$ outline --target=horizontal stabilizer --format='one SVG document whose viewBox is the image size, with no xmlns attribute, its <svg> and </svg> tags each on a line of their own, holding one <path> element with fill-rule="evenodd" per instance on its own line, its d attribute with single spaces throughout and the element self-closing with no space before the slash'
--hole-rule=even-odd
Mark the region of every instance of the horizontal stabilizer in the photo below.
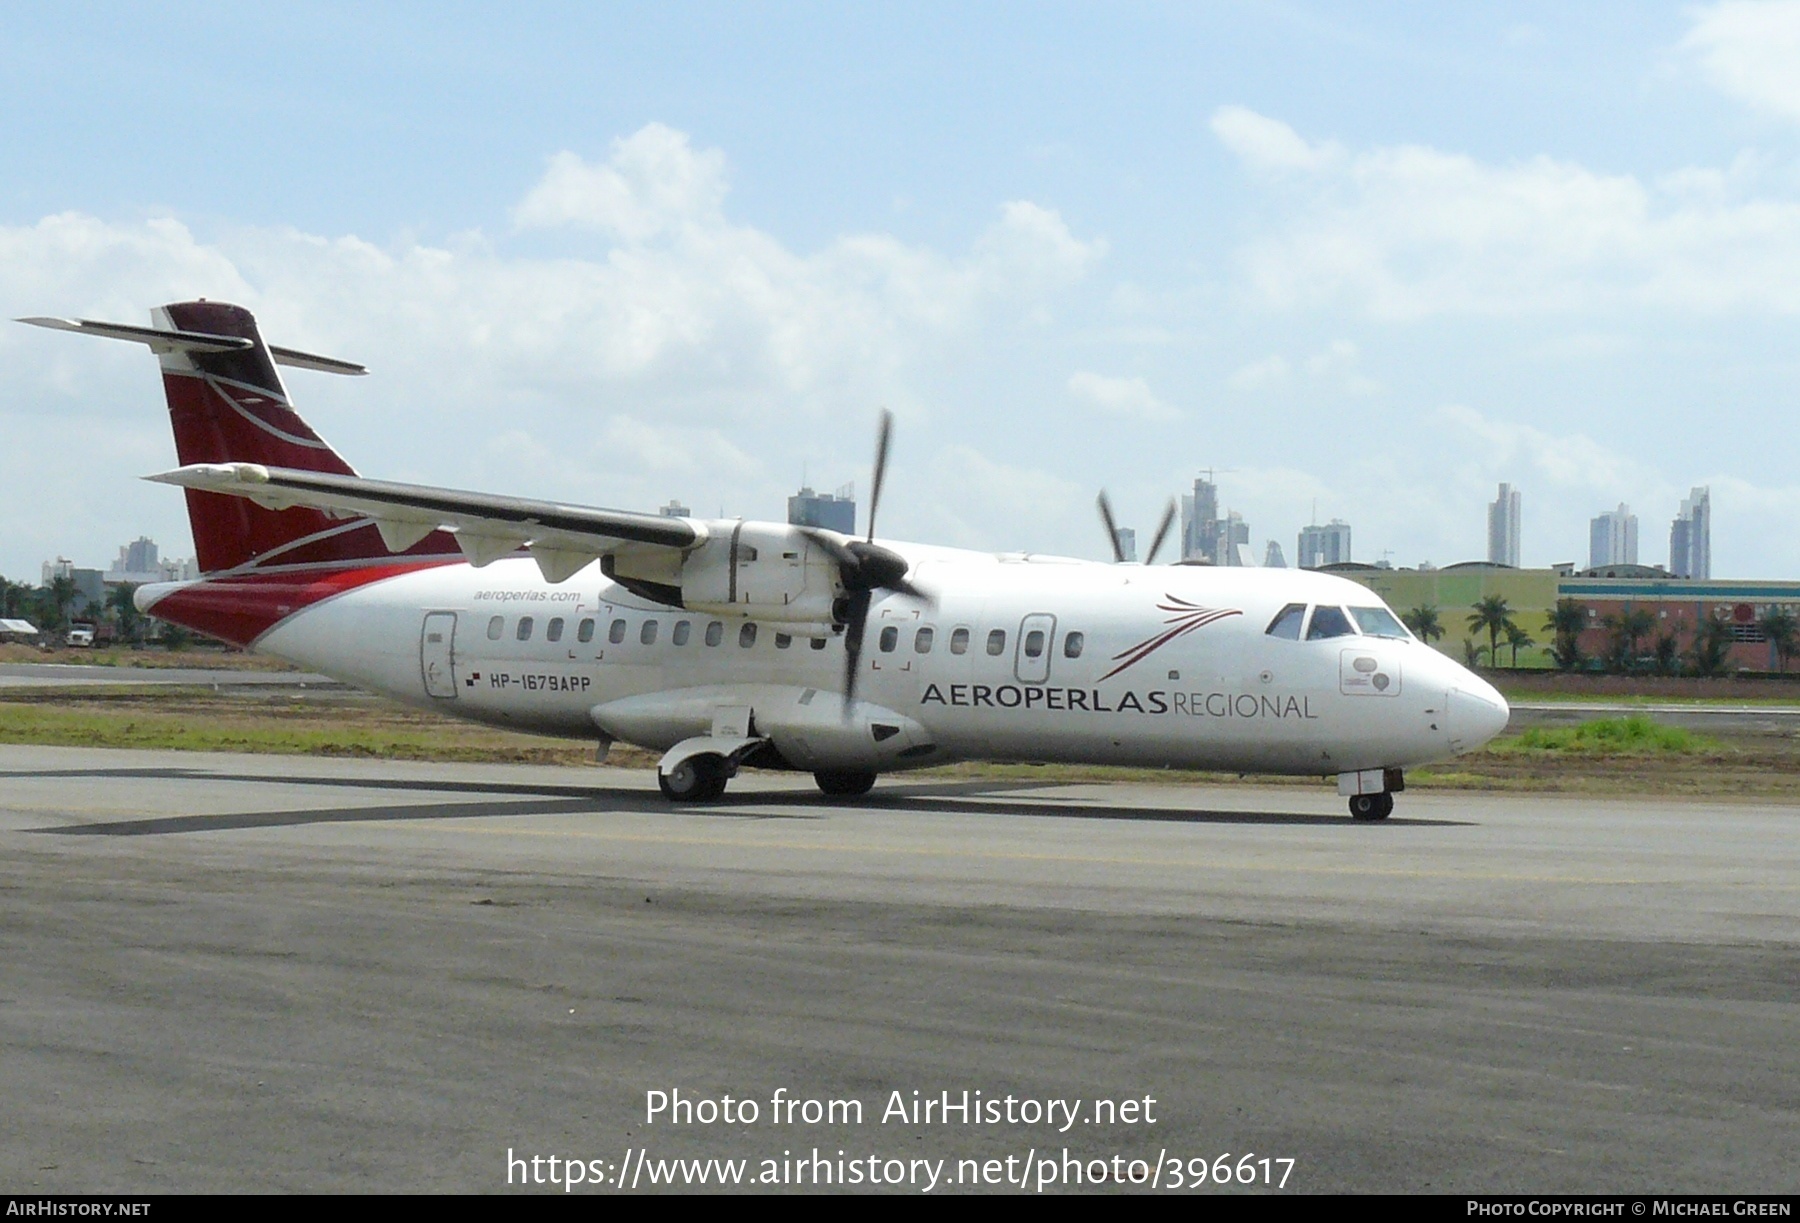
<svg viewBox="0 0 1800 1223">
<path fill-rule="evenodd" d="M 221 353 L 255 349 L 255 341 L 242 337 L 83 320 L 48 317 L 27 317 L 15 321 L 41 327 L 147 344 L 156 353 L 179 351 L 201 353 Z M 276 364 L 344 375 L 364 375 L 369 372 L 363 365 L 270 345 L 268 353 Z"/>
</svg>

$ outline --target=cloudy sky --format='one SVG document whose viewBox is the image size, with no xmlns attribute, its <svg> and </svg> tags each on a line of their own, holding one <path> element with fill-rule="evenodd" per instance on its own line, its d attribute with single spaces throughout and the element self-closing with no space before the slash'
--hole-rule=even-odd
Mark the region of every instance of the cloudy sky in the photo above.
<svg viewBox="0 0 1800 1223">
<path fill-rule="evenodd" d="M 273 342 L 368 363 L 366 380 L 290 372 L 289 389 L 313 424 L 365 474 L 647 510 L 676 497 L 701 514 L 777 518 L 798 483 L 866 485 L 878 408 L 893 408 L 900 428 L 879 533 L 955 545 L 1105 555 L 1092 498 L 1103 485 L 1142 535 L 1200 469 L 1218 469 L 1223 500 L 1287 552 L 1312 513 L 1353 523 L 1356 559 L 1447 563 L 1485 553 L 1485 507 L 1501 479 L 1523 489 L 1524 564 L 1585 559 L 1589 518 L 1624 501 L 1640 515 L 1641 560 L 1665 562 L 1669 518 L 1692 485 L 1712 486 L 1715 577 L 1800 577 L 1800 344 L 1800 2 L 1731 0 L 1707 5 L 942 4 L 346 5 L 11 4 L 0 19 L 0 311 L 146 321 L 150 306 L 200 295 L 250 306 Z M 141 348 L 6 325 L 0 328 L 0 575 L 34 581 L 49 556 L 101 567 L 141 532 L 180 556 L 191 552 L 180 495 L 135 477 L 175 465 L 153 361 Z"/>
</svg>

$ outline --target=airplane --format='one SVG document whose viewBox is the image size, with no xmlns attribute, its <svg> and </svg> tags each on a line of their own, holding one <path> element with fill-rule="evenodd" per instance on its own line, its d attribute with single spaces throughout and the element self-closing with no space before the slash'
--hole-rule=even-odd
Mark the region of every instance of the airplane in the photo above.
<svg viewBox="0 0 1800 1223">
<path fill-rule="evenodd" d="M 865 538 L 785 523 L 669 517 L 360 477 L 294 410 L 277 366 L 360 376 L 362 365 L 266 344 L 249 310 L 203 299 L 155 308 L 150 328 L 53 317 L 19 322 L 147 345 L 158 358 L 180 466 L 147 479 L 184 488 L 201 577 L 139 589 L 141 611 L 417 706 L 505 728 L 598 741 L 601 759 L 614 741 L 659 751 L 658 787 L 678 804 L 717 800 L 742 766 L 811 772 L 819 790 L 842 799 L 866 795 L 881 774 L 961 761 L 1052 762 L 1333 777 L 1355 820 L 1388 818 L 1408 768 L 1477 749 L 1506 726 L 1509 706 L 1490 684 L 1415 638 L 1374 592 L 1337 576 L 1311 571 L 1122 563 L 1109 503 L 1099 500 L 1115 563 L 876 541 L 874 528 L 889 447 L 890 417 L 882 417 Z M 1147 562 L 1172 523 L 1172 503 Z"/>
</svg>

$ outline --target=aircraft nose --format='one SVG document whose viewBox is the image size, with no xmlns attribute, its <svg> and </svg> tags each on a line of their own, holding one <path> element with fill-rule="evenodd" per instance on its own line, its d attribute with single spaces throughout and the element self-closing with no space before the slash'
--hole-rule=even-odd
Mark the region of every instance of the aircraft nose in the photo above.
<svg viewBox="0 0 1800 1223">
<path fill-rule="evenodd" d="M 1471 673 L 1459 677 L 1449 691 L 1447 705 L 1450 748 L 1458 754 L 1476 750 L 1504 730 L 1510 718 L 1510 708 L 1500 693 L 1485 681 Z"/>
</svg>

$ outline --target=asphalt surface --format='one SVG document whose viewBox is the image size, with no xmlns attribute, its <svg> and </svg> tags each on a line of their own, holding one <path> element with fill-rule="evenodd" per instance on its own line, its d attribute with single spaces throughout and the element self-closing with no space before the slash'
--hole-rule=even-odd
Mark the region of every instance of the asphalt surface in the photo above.
<svg viewBox="0 0 1800 1223">
<path fill-rule="evenodd" d="M 932 1161 L 945 1160 L 934 1194 L 968 1190 L 957 1175 L 1068 1179 L 1075 1160 L 1141 1159 L 1165 1191 L 1201 1159 L 1297 1191 L 1793 1193 L 1800 1185 L 1800 812 L 1784 806 L 1407 793 L 1384 826 L 1353 825 L 1329 789 L 884 782 L 860 807 L 821 798 L 796 779 L 746 775 L 716 807 L 670 809 L 643 772 L 2 747 L 0 777 L 0 1191 L 19 1193 L 298 1190 L 507 1190 L 549 1173 L 549 1155 L 648 1191 L 665 1158 L 740 1159 L 792 1192 L 794 1155 L 912 1179 L 892 1192 L 923 1192 Z M 758 1104 L 756 1120 L 646 1115 L 655 1094 Z M 997 1122 L 882 1114 L 965 1092 L 1002 1110 Z M 862 1119 L 774 1121 L 782 1100 L 857 1102 Z M 1073 1125 L 1029 1120 L 1024 1102 L 1079 1101 Z M 1094 1115 L 1094 1101 L 1136 1102 L 1132 1118 Z"/>
</svg>

